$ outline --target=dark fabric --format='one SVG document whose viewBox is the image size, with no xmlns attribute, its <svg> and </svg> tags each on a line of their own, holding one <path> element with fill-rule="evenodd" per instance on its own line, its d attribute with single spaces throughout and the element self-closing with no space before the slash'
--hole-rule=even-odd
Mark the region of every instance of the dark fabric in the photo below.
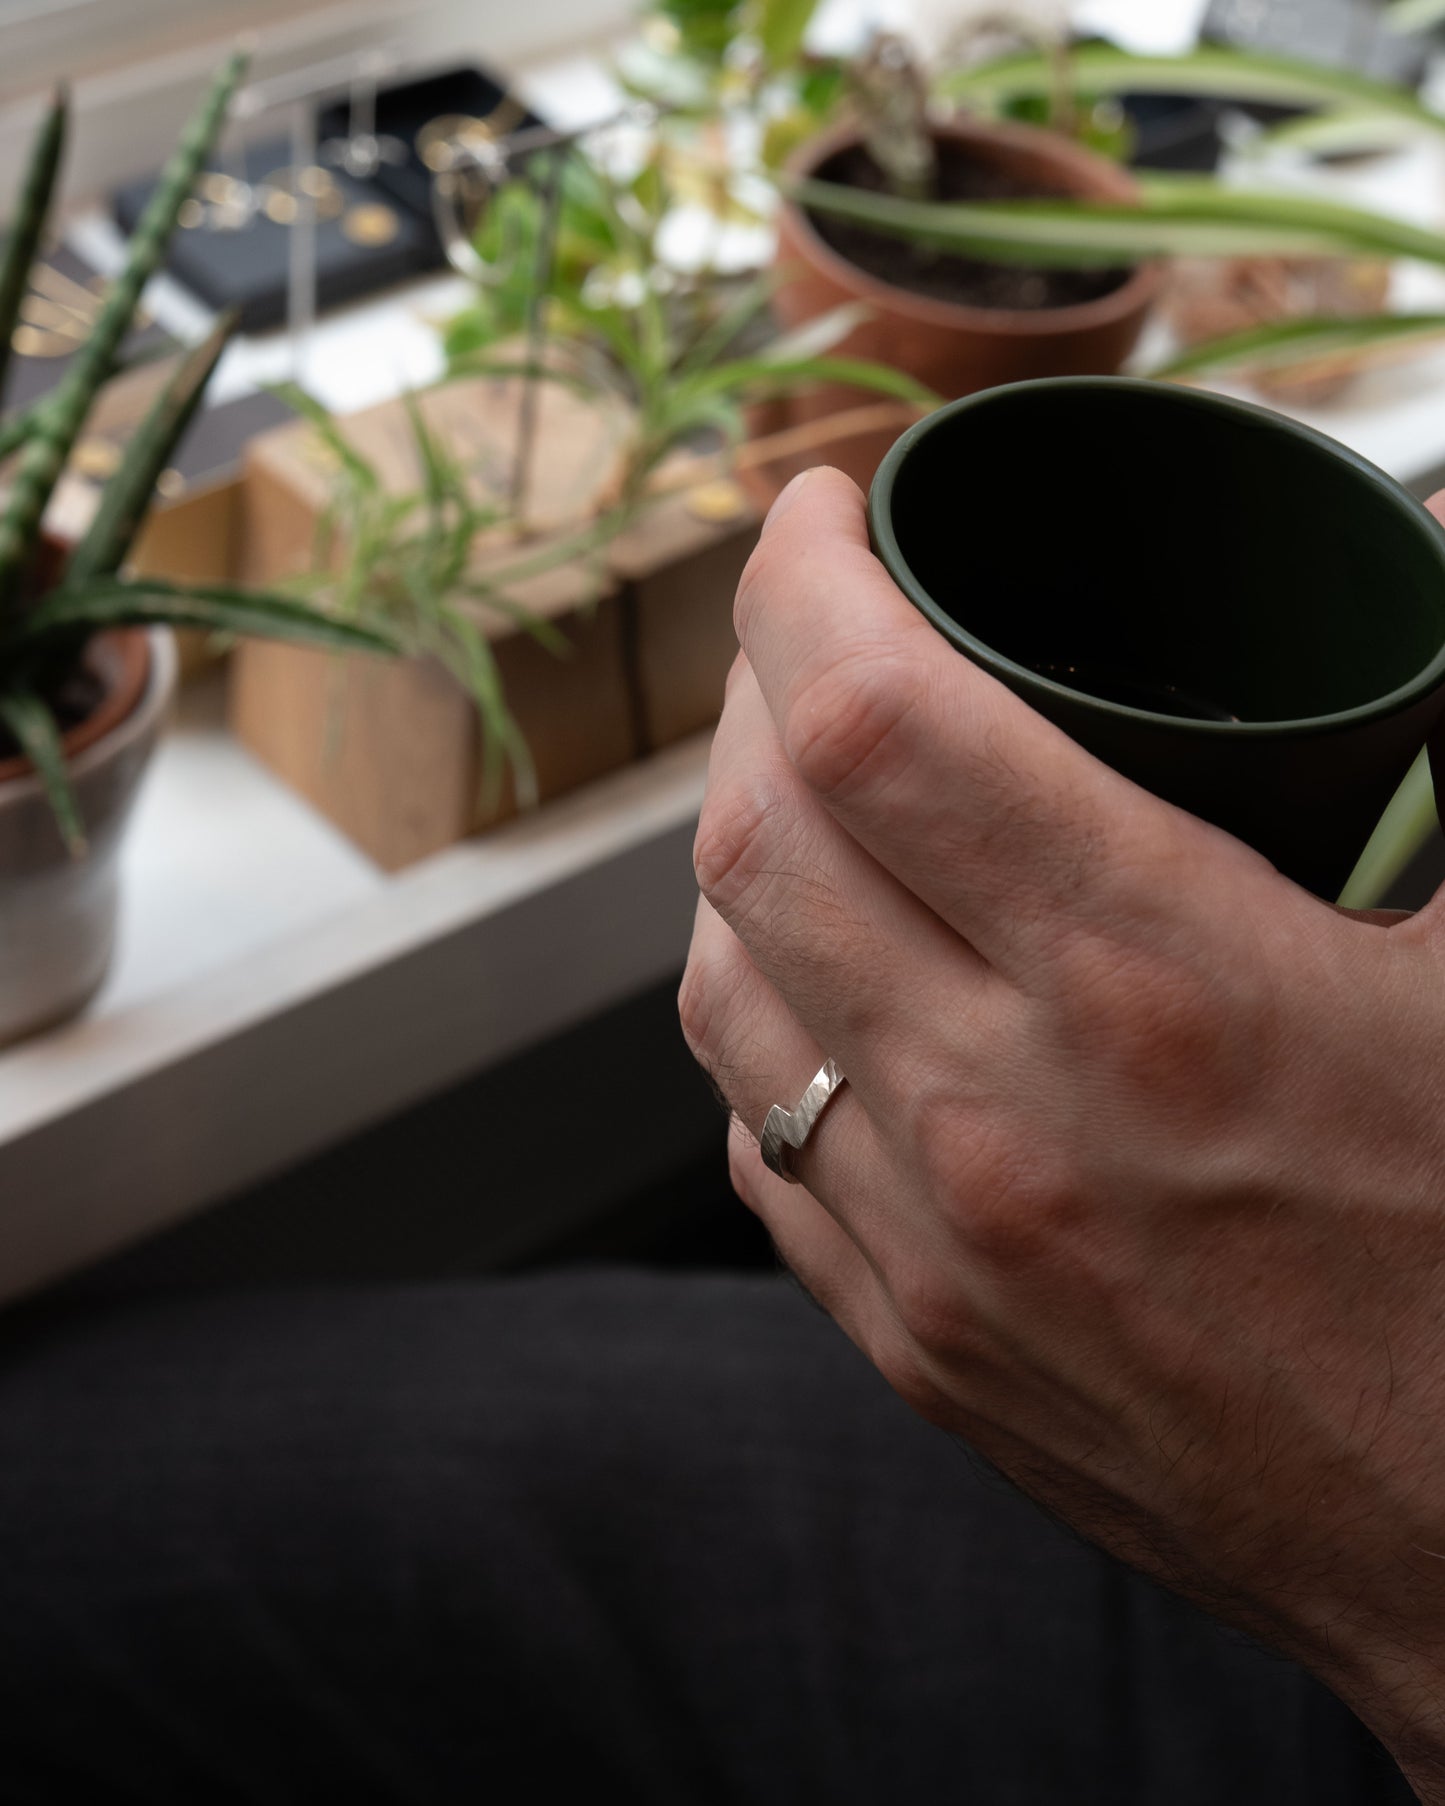
<svg viewBox="0 0 1445 1806">
<path fill-rule="evenodd" d="M 15 1802 L 599 1801 L 772 1803 L 955 1802 L 976 1806 L 1354 1805 L 1411 1796 L 1340 1705 L 1294 1668 L 1226 1633 L 1057 1529 L 951 1440 L 914 1419 L 827 1321 L 782 1280 L 595 1273 L 486 1284 L 137 1301 L 24 1324 L 0 1337 L 0 1800 Z"/>
</svg>

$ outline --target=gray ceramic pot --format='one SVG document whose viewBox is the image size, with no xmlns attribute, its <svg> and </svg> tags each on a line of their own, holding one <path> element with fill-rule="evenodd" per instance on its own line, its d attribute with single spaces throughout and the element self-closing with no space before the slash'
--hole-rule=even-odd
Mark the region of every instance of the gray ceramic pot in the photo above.
<svg viewBox="0 0 1445 1806">
<path fill-rule="evenodd" d="M 65 851 L 38 778 L 27 768 L 13 776 L 0 765 L 0 1046 L 78 1012 L 100 986 L 111 959 L 118 903 L 118 857 L 122 833 L 175 682 L 176 655 L 169 633 L 136 629 L 102 635 L 91 648 L 90 661 L 105 685 L 105 703 L 66 743 L 71 773 L 89 838 L 86 853 L 75 859 Z"/>
</svg>

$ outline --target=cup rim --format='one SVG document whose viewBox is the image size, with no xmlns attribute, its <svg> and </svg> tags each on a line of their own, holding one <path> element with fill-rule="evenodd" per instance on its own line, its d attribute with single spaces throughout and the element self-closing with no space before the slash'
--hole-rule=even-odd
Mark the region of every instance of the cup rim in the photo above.
<svg viewBox="0 0 1445 1806">
<path fill-rule="evenodd" d="M 1225 722 L 1179 717 L 1111 701 L 1068 687 L 1017 663 L 966 630 L 936 602 L 913 572 L 894 532 L 890 504 L 897 476 L 914 449 L 945 421 L 1008 392 L 1065 390 L 1145 393 L 1170 405 L 1195 408 L 1265 424 L 1347 465 L 1377 491 L 1389 506 L 1430 543 L 1445 587 L 1445 527 L 1396 479 L 1345 444 L 1276 410 L 1230 396 L 1141 378 L 1083 376 L 1033 379 L 983 390 L 946 404 L 905 430 L 883 459 L 870 486 L 867 507 L 869 526 L 877 556 L 900 589 L 942 635 L 992 675 L 1018 679 L 1064 701 L 1177 734 L 1238 739 L 1294 738 L 1337 731 L 1401 713 L 1445 683 L 1445 633 L 1433 659 L 1405 684 L 1351 710 L 1271 721 Z"/>
</svg>

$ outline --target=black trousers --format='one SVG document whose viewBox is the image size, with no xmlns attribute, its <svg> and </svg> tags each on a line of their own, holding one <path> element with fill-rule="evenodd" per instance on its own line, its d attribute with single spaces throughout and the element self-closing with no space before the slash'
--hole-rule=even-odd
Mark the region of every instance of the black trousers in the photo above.
<svg viewBox="0 0 1445 1806">
<path fill-rule="evenodd" d="M 972 1806 L 1352 1805 L 1413 1797 L 1351 1716 L 1302 1672 L 1211 1623 L 1054 1526 L 959 1445 L 915 1419 L 827 1321 L 782 1280 L 597 1273 L 472 1285 L 207 1296 L 90 1307 L 0 1330 L 0 1800 L 6 1802 L 348 1802 L 967 1803 Z"/>
</svg>

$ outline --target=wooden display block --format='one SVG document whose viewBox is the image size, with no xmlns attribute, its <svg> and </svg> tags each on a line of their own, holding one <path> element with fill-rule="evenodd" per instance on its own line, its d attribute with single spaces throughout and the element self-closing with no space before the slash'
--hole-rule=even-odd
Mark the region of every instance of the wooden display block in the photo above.
<svg viewBox="0 0 1445 1806">
<path fill-rule="evenodd" d="M 738 650 L 733 623 L 733 603 L 738 581 L 756 540 L 760 522 L 756 507 L 730 478 L 713 476 L 688 485 L 651 506 L 641 520 L 613 544 L 611 560 L 628 608 L 640 733 L 645 749 L 653 751 L 701 730 L 715 721 L 721 709 L 726 677 Z"/>
<path fill-rule="evenodd" d="M 248 748 L 312 802 L 386 869 L 396 870 L 516 812 L 517 798 L 509 779 L 490 797 L 471 697 L 441 665 L 425 661 L 344 658 L 284 645 L 246 641 L 233 658 L 230 712 L 233 730 Z M 639 750 L 619 602 L 608 574 L 574 561 L 509 587 L 510 600 L 558 626 L 573 648 L 564 660 L 538 644 L 514 619 L 477 603 L 462 603 L 491 645 L 510 710 L 535 762 L 540 801 L 629 763 Z M 333 494 L 333 463 L 312 428 L 300 422 L 256 441 L 248 460 L 241 519 L 241 577 L 250 583 L 271 585 L 312 568 L 319 527 Z M 480 539 L 472 567 L 478 573 L 543 549 L 584 506 L 615 464 L 626 422 L 550 383 L 540 389 L 533 518 L 548 525 L 525 544 Z M 478 379 L 431 391 L 419 400 L 430 430 L 465 460 L 481 494 L 501 492 L 507 480 L 520 400 L 516 382 Z M 405 405 L 390 401 L 339 423 L 389 491 L 405 495 L 421 485 L 414 433 Z"/>
</svg>

